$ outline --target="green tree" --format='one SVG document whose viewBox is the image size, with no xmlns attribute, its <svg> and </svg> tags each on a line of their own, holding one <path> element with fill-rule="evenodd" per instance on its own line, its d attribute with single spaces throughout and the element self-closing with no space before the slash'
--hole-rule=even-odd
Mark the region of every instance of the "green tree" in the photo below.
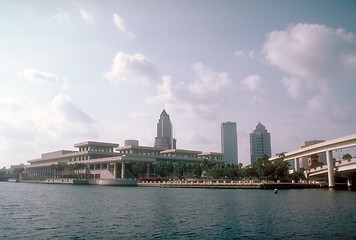
<svg viewBox="0 0 356 240">
<path fill-rule="evenodd" d="M 51 163 L 50 168 L 54 170 L 54 172 L 55 176 L 59 177 L 60 173 L 64 170 L 64 166 L 61 164 L 52 164 Z"/>
<path fill-rule="evenodd" d="M 193 171 L 193 176 L 196 178 L 200 178 L 202 173 L 202 166 L 198 163 L 195 164 L 194 163 L 192 167 Z"/>
<path fill-rule="evenodd" d="M 345 160 L 351 160 L 352 158 L 352 156 L 348 153 L 347 153 L 343 155 L 342 159 Z"/>
<path fill-rule="evenodd" d="M 187 167 L 185 162 L 183 161 L 179 161 L 181 162 L 178 162 L 174 169 L 174 174 L 178 179 L 182 179 L 184 178 L 184 174 L 186 171 Z"/>
<path fill-rule="evenodd" d="M 133 175 L 134 173 L 135 177 L 137 177 L 141 176 L 147 173 L 148 168 L 147 163 L 134 163 L 132 167 Z"/>
<path fill-rule="evenodd" d="M 70 169 L 74 171 L 74 174 L 76 174 L 78 178 L 82 176 L 80 174 L 80 170 L 81 170 L 85 168 L 85 164 L 83 163 L 77 163 L 70 165 Z"/>
<path fill-rule="evenodd" d="M 220 178 L 224 176 L 224 168 L 223 168 L 219 166 L 217 166 L 210 168 L 208 171 L 208 175 L 212 178 L 216 179 Z"/>
<path fill-rule="evenodd" d="M 279 180 L 283 181 L 287 180 L 287 176 L 289 173 L 289 163 L 286 161 L 281 160 L 283 159 L 278 159 L 271 163 L 271 167 L 270 168 L 271 170 L 267 176 L 268 181 L 269 180 L 273 180 L 274 181 Z"/>
<path fill-rule="evenodd" d="M 224 166 L 224 170 L 223 175 L 229 178 L 230 179 L 238 179 L 240 177 L 241 165 L 227 164 L 225 168 Z"/>
</svg>

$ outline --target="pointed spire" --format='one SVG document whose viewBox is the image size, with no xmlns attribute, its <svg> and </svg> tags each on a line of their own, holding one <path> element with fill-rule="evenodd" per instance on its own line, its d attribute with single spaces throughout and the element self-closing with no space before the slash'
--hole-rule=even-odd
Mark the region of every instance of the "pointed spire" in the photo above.
<svg viewBox="0 0 356 240">
<path fill-rule="evenodd" d="M 164 115 L 168 115 L 165 109 L 164 108 L 161 114 L 161 116 Z"/>
</svg>

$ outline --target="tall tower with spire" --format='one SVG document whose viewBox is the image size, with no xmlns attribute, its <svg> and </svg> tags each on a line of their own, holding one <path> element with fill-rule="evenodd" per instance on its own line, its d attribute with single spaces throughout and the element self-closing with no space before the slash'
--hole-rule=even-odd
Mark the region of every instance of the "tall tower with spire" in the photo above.
<svg viewBox="0 0 356 240">
<path fill-rule="evenodd" d="M 250 133 L 250 144 L 251 164 L 252 164 L 259 158 L 260 158 L 265 154 L 269 157 L 271 157 L 271 144 L 270 135 L 264 125 L 259 122 L 256 127 L 252 133 Z"/>
<path fill-rule="evenodd" d="M 167 149 L 171 149 L 175 148 L 175 142 L 173 138 L 173 129 L 172 124 L 170 120 L 170 117 L 164 109 L 161 114 L 159 120 L 157 124 L 157 136 L 155 139 L 155 146 L 156 148 Z"/>
</svg>

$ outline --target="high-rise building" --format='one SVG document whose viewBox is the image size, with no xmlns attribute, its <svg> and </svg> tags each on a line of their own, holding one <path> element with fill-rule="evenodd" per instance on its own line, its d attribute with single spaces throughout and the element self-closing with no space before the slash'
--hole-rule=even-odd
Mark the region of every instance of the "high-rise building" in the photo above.
<svg viewBox="0 0 356 240">
<path fill-rule="evenodd" d="M 223 122 L 221 125 L 221 150 L 228 164 L 233 164 L 237 165 L 238 163 L 238 156 L 237 135 L 237 129 L 236 122 L 232 122 L 228 121 L 229 122 Z"/>
<path fill-rule="evenodd" d="M 268 156 L 269 157 L 271 157 L 271 144 L 270 135 L 264 125 L 263 125 L 259 122 L 256 127 L 254 131 L 249 135 L 250 137 L 250 144 L 251 164 L 252 164 L 259 158 L 263 156 L 264 154 Z"/>
<path fill-rule="evenodd" d="M 175 148 L 175 139 L 173 139 L 173 129 L 171 121 L 169 116 L 165 110 L 163 110 L 160 116 L 160 118 L 157 124 L 157 136 L 155 139 L 155 147 L 158 148 L 166 150 L 166 149 L 170 149 Z"/>
<path fill-rule="evenodd" d="M 307 157 L 303 157 L 301 158 L 303 159 L 299 160 L 299 164 L 300 168 L 308 169 L 309 168 L 317 166 L 320 166 L 320 163 L 327 164 L 326 158 L 326 154 L 324 151 L 323 153 L 315 154 L 312 155 Z M 316 144 L 321 143 L 326 141 L 324 140 L 310 140 L 308 141 L 304 141 L 301 146 L 301 148 L 303 148 Z"/>
</svg>

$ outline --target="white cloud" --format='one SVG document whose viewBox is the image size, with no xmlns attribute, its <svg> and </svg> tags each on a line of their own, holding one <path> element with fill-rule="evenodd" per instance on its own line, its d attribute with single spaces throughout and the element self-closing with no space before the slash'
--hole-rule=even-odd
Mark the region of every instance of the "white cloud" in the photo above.
<svg viewBox="0 0 356 240">
<path fill-rule="evenodd" d="M 170 76 L 163 76 L 162 78 L 162 82 L 157 87 L 157 95 L 149 98 L 147 100 L 148 103 L 162 103 L 170 101 L 174 99 L 174 87 L 172 81 L 172 77 Z"/>
<path fill-rule="evenodd" d="M 111 82 L 116 85 L 122 82 L 139 83 L 147 83 L 152 81 L 156 81 L 157 77 L 155 68 L 151 61 L 143 55 L 138 53 L 133 55 L 126 54 L 121 52 L 118 52 L 115 57 L 113 61 L 112 71 L 103 74 L 103 77 Z"/>
<path fill-rule="evenodd" d="M 90 124 L 95 122 L 92 118 L 81 109 L 75 106 L 69 96 L 64 94 L 60 94 L 56 96 L 55 96 L 50 105 L 51 109 L 55 112 L 56 112 L 69 122 L 72 123 L 88 123 Z"/>
<path fill-rule="evenodd" d="M 258 75 L 250 75 L 243 80 L 242 79 L 241 85 L 243 89 L 249 90 L 255 92 L 263 92 L 264 90 L 264 82 L 262 78 Z"/>
<path fill-rule="evenodd" d="M 250 50 L 248 54 L 251 59 L 255 58 L 255 53 L 252 49 L 251 52 Z"/>
<path fill-rule="evenodd" d="M 92 24 L 94 23 L 94 19 L 93 15 L 86 11 L 82 8 L 80 10 L 80 15 L 82 19 L 88 23 Z"/>
<path fill-rule="evenodd" d="M 208 117 L 213 120 L 216 116 L 216 113 L 222 110 L 228 103 L 228 98 L 226 93 L 228 89 L 233 84 L 227 73 L 223 72 L 222 73 L 216 72 L 200 63 L 192 64 L 192 69 L 197 77 L 191 82 L 180 82 L 174 85 L 172 78 L 169 76 L 164 76 L 160 85 L 157 86 L 157 95 L 147 99 L 147 103 L 157 103 L 177 109 L 177 110 L 186 112 L 190 115 L 198 116 L 203 118 Z"/>
<path fill-rule="evenodd" d="M 56 74 L 42 71 L 36 69 L 30 68 L 28 68 L 18 74 L 19 77 L 25 79 L 31 83 L 34 84 L 51 85 L 56 87 L 62 90 L 67 90 L 69 87 L 69 81 L 65 78 L 59 78 Z"/>
<path fill-rule="evenodd" d="M 136 35 L 131 32 L 132 31 L 127 30 L 125 22 L 120 16 L 115 13 L 113 15 L 113 21 L 116 27 L 126 36 L 130 38 L 134 38 L 135 36 Z"/>
<path fill-rule="evenodd" d="M 130 114 L 131 118 L 131 119 L 136 120 L 140 120 L 138 121 L 143 120 L 149 118 L 151 116 L 150 113 L 146 112 L 134 112 Z"/>
<path fill-rule="evenodd" d="M 96 121 L 81 109 L 76 106 L 72 101 L 68 95 L 60 94 L 54 97 L 52 101 L 45 105 L 34 105 L 30 102 L 25 100 L 11 99 L 0 99 L 0 135 L 5 138 L 8 143 L 23 145 L 33 144 L 38 147 L 51 145 L 53 143 L 57 144 L 75 140 L 81 141 L 84 139 L 89 139 L 96 138 L 98 135 L 95 125 Z M 57 148 L 54 144 L 53 148 Z"/>
<path fill-rule="evenodd" d="M 53 83 L 57 82 L 59 78 L 55 74 L 46 72 L 40 71 L 36 69 L 31 68 L 27 68 L 27 69 L 23 71 L 18 75 L 22 78 L 24 78 L 33 83 L 42 83 L 40 84 L 47 83 Z"/>
<path fill-rule="evenodd" d="M 238 57 L 243 58 L 247 56 L 252 59 L 255 58 L 255 51 L 251 50 L 246 54 L 243 50 L 239 50 L 234 53 L 234 57 Z"/>
<path fill-rule="evenodd" d="M 301 86 L 301 80 L 295 77 L 289 77 L 291 78 L 285 77 L 281 80 L 288 94 L 293 98 L 297 98 L 300 96 Z"/>
<path fill-rule="evenodd" d="M 308 117 L 310 117 L 320 119 L 320 121 L 331 120 L 338 123 L 347 121 L 351 120 L 350 115 L 347 110 L 343 107 L 339 106 L 335 103 L 335 99 L 329 95 L 325 94 L 321 94 L 323 95 L 317 95 L 313 98 L 308 101 L 306 111 Z"/>
<path fill-rule="evenodd" d="M 335 29 L 329 28 L 324 25 L 312 24 L 304 24 L 300 23 L 295 25 L 291 25 L 286 29 L 282 31 L 276 31 L 270 32 L 267 36 L 267 40 L 263 47 L 263 51 L 268 62 L 286 72 L 301 79 L 306 80 L 308 85 L 317 87 L 325 92 L 329 91 L 328 82 L 335 81 L 341 81 L 345 79 L 354 79 L 356 72 L 356 39 L 355 33 L 347 33 L 342 29 Z"/>
<path fill-rule="evenodd" d="M 245 57 L 246 56 L 243 50 L 239 50 L 235 52 L 234 55 L 236 57 Z"/>
<path fill-rule="evenodd" d="M 62 24 L 60 25 L 65 24 L 70 24 L 70 17 L 68 13 L 66 12 L 64 12 L 59 9 L 57 9 L 57 13 L 50 16 L 49 21 L 51 23 Z"/>
</svg>

